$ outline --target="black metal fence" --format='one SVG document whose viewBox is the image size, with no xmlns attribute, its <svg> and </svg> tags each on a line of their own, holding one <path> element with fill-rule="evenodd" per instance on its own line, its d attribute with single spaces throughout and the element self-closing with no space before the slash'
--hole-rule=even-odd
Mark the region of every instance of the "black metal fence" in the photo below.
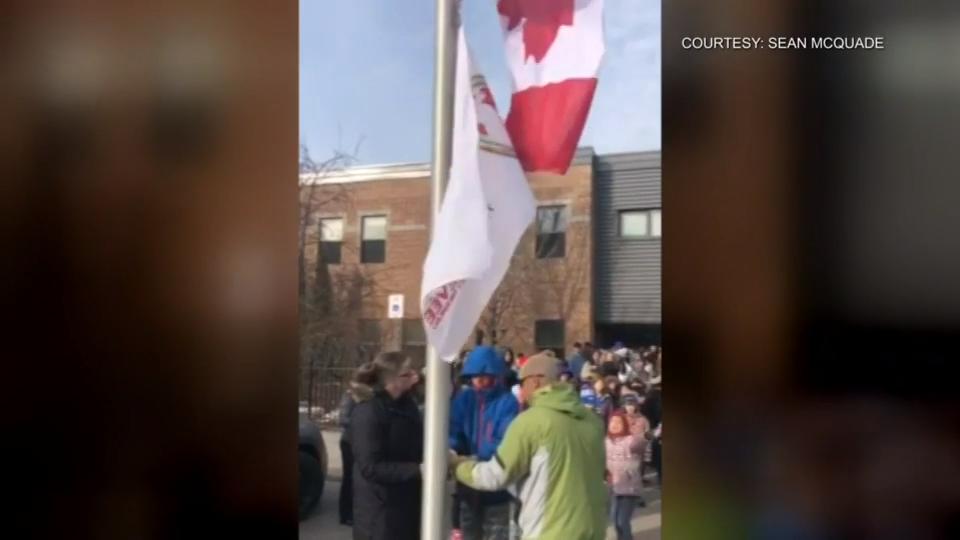
<svg viewBox="0 0 960 540">
<path fill-rule="evenodd" d="M 344 394 L 348 387 L 349 381 L 357 368 L 351 367 L 321 367 L 313 370 L 310 377 L 310 395 L 308 401 L 312 418 L 320 423 L 335 425 L 339 419 L 339 407 Z"/>
</svg>

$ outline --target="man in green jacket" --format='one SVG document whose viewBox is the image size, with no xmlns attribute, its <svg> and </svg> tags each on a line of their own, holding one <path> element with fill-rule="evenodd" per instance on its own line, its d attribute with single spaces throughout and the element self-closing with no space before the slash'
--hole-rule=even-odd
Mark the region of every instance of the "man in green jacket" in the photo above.
<svg viewBox="0 0 960 540">
<path fill-rule="evenodd" d="M 522 503 L 518 520 L 521 537 L 526 540 L 601 540 L 605 538 L 607 515 L 607 491 L 604 479 L 605 464 L 604 427 L 601 420 L 581 404 L 579 397 L 570 385 L 560 382 L 556 357 L 542 353 L 530 358 L 520 371 L 521 399 L 530 407 L 514 419 L 492 459 L 482 462 L 450 456 L 458 481 L 475 489 L 493 492 L 508 487 Z"/>
</svg>

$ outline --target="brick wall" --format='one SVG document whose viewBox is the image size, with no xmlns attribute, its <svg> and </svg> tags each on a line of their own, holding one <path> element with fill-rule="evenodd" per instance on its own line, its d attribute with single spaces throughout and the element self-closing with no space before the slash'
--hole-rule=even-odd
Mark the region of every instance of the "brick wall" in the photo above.
<svg viewBox="0 0 960 540">
<path fill-rule="evenodd" d="M 394 348 L 415 342 L 411 350 L 415 355 L 422 338 L 409 322 L 404 333 L 400 320 L 387 320 L 387 299 L 390 294 L 404 294 L 404 319 L 420 320 L 419 303 L 422 264 L 429 246 L 430 205 L 428 172 L 391 179 L 389 167 L 384 173 L 385 179 L 364 179 L 323 186 L 324 190 L 341 190 L 342 195 L 318 210 L 316 217 L 340 217 L 344 219 L 342 264 L 330 266 L 331 274 L 358 269 L 375 283 L 375 292 L 364 302 L 360 318 L 381 320 L 383 348 Z M 535 226 L 531 226 L 518 249 L 515 261 L 504 283 L 511 287 L 511 295 L 517 299 L 495 327 L 507 330 L 498 337 L 498 343 L 529 354 L 534 351 L 534 324 L 537 319 L 563 319 L 565 323 L 565 345 L 568 350 L 573 342 L 591 339 L 593 330 L 592 301 L 592 166 L 588 163 L 573 166 L 566 175 L 536 174 L 529 178 L 539 205 L 566 205 L 568 220 L 565 257 L 561 259 L 536 259 L 534 255 Z M 387 215 L 386 259 L 384 264 L 360 264 L 361 220 L 364 215 Z M 315 258 L 315 250 L 308 250 L 308 258 Z"/>
</svg>

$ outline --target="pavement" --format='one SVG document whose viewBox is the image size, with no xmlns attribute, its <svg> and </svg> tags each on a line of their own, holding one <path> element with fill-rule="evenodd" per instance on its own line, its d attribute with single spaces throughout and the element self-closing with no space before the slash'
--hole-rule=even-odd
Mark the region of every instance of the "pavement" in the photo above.
<svg viewBox="0 0 960 540">
<path fill-rule="evenodd" d="M 352 528 L 339 525 L 338 508 L 338 499 L 342 474 L 342 465 L 339 449 L 340 432 L 335 430 L 323 430 L 323 436 L 328 454 L 328 477 L 321 502 L 317 509 L 307 520 L 300 522 L 299 535 L 300 540 L 352 540 Z M 648 504 L 646 508 L 637 508 L 631 521 L 634 540 L 659 540 L 661 536 L 661 503 L 660 488 L 650 487 L 644 490 L 644 497 Z M 613 540 L 617 537 L 611 526 L 607 532 L 607 539 Z M 449 510 L 445 515 L 450 515 Z"/>
<path fill-rule="evenodd" d="M 331 478 L 326 482 L 321 503 L 309 519 L 299 522 L 299 540 L 352 540 L 352 528 L 339 524 L 338 507 L 338 499 L 340 487 L 340 481 Z"/>
<path fill-rule="evenodd" d="M 316 511 L 306 520 L 299 523 L 299 540 L 352 540 L 352 528 L 339 524 L 338 509 L 338 498 L 340 486 L 340 480 L 329 479 L 326 484 L 322 500 Z M 634 540 L 659 540 L 661 536 L 661 511 L 660 490 L 656 488 L 648 488 L 645 493 L 645 497 L 648 503 L 647 508 L 638 508 L 631 520 Z M 611 526 L 607 532 L 606 540 L 613 540 L 617 537 Z"/>
<path fill-rule="evenodd" d="M 339 443 L 341 436 L 341 430 L 324 429 L 321 431 L 328 457 L 328 477 L 338 480 L 342 478 L 342 463 Z"/>
</svg>

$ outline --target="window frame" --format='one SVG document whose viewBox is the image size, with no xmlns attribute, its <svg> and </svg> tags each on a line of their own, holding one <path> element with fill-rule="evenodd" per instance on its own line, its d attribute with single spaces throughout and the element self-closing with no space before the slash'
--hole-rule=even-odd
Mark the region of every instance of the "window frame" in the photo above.
<svg viewBox="0 0 960 540">
<path fill-rule="evenodd" d="M 426 346 L 428 343 L 425 330 L 421 319 L 403 318 L 401 322 L 403 334 L 403 345 L 420 346 Z M 411 339 L 411 335 L 416 334 L 416 339 Z M 410 331 L 412 329 L 415 331 Z"/>
<path fill-rule="evenodd" d="M 562 319 L 538 319 L 534 321 L 534 340 L 535 348 L 538 352 L 544 350 L 552 350 L 557 352 L 559 358 L 564 357 L 566 340 L 566 320 Z M 559 341 L 555 343 L 543 343 L 544 340 L 541 339 L 541 324 L 550 323 L 559 324 Z"/>
<path fill-rule="evenodd" d="M 370 318 L 358 318 L 358 341 L 361 346 L 381 346 L 383 341 L 383 329 L 384 325 L 382 319 Z M 367 334 L 374 329 L 376 330 L 376 338 L 371 340 L 372 336 Z"/>
<path fill-rule="evenodd" d="M 389 223 L 389 216 L 385 213 L 372 213 L 360 216 L 360 264 L 382 264 L 386 263 L 387 240 Z M 367 221 L 375 218 L 383 218 L 383 239 L 366 239 Z M 375 257 L 371 258 L 367 248 L 369 246 L 376 246 L 379 242 L 380 250 L 380 255 L 379 260 L 370 260 L 378 258 Z"/>
<path fill-rule="evenodd" d="M 562 259 L 566 257 L 566 240 L 569 223 L 569 205 L 565 204 L 546 204 L 537 206 L 536 221 L 536 236 L 534 244 L 534 254 L 536 259 Z M 561 230 L 545 233 L 541 231 L 541 215 L 548 210 L 558 210 L 560 218 L 560 226 Z M 552 247 L 544 248 L 548 241 L 553 242 Z"/>
<path fill-rule="evenodd" d="M 344 236 L 344 231 L 346 224 L 346 220 L 341 216 L 332 216 L 328 217 L 321 217 L 318 221 L 318 253 L 324 264 L 331 265 L 337 265 L 342 264 L 342 252 Z M 324 240 L 324 222 L 340 221 L 340 239 L 336 241 L 330 240 Z M 331 253 L 335 246 L 336 257 L 332 257 L 328 256 L 330 251 Z"/>
<path fill-rule="evenodd" d="M 406 318 L 401 319 L 402 333 L 402 342 L 401 347 L 404 353 L 412 360 L 414 365 L 418 367 L 425 365 L 425 361 L 428 344 L 424 327 L 421 319 L 415 319 Z M 411 335 L 415 338 L 411 340 Z"/>
<path fill-rule="evenodd" d="M 624 240 L 654 240 L 662 238 L 662 208 L 658 207 L 650 207 L 648 208 L 633 208 L 621 209 L 617 211 L 617 237 Z M 624 233 L 624 217 L 631 214 L 638 214 L 643 216 L 646 221 L 646 233 L 642 235 L 628 235 Z M 653 217 L 655 213 L 660 214 L 660 234 L 654 234 L 654 230 Z"/>
</svg>

